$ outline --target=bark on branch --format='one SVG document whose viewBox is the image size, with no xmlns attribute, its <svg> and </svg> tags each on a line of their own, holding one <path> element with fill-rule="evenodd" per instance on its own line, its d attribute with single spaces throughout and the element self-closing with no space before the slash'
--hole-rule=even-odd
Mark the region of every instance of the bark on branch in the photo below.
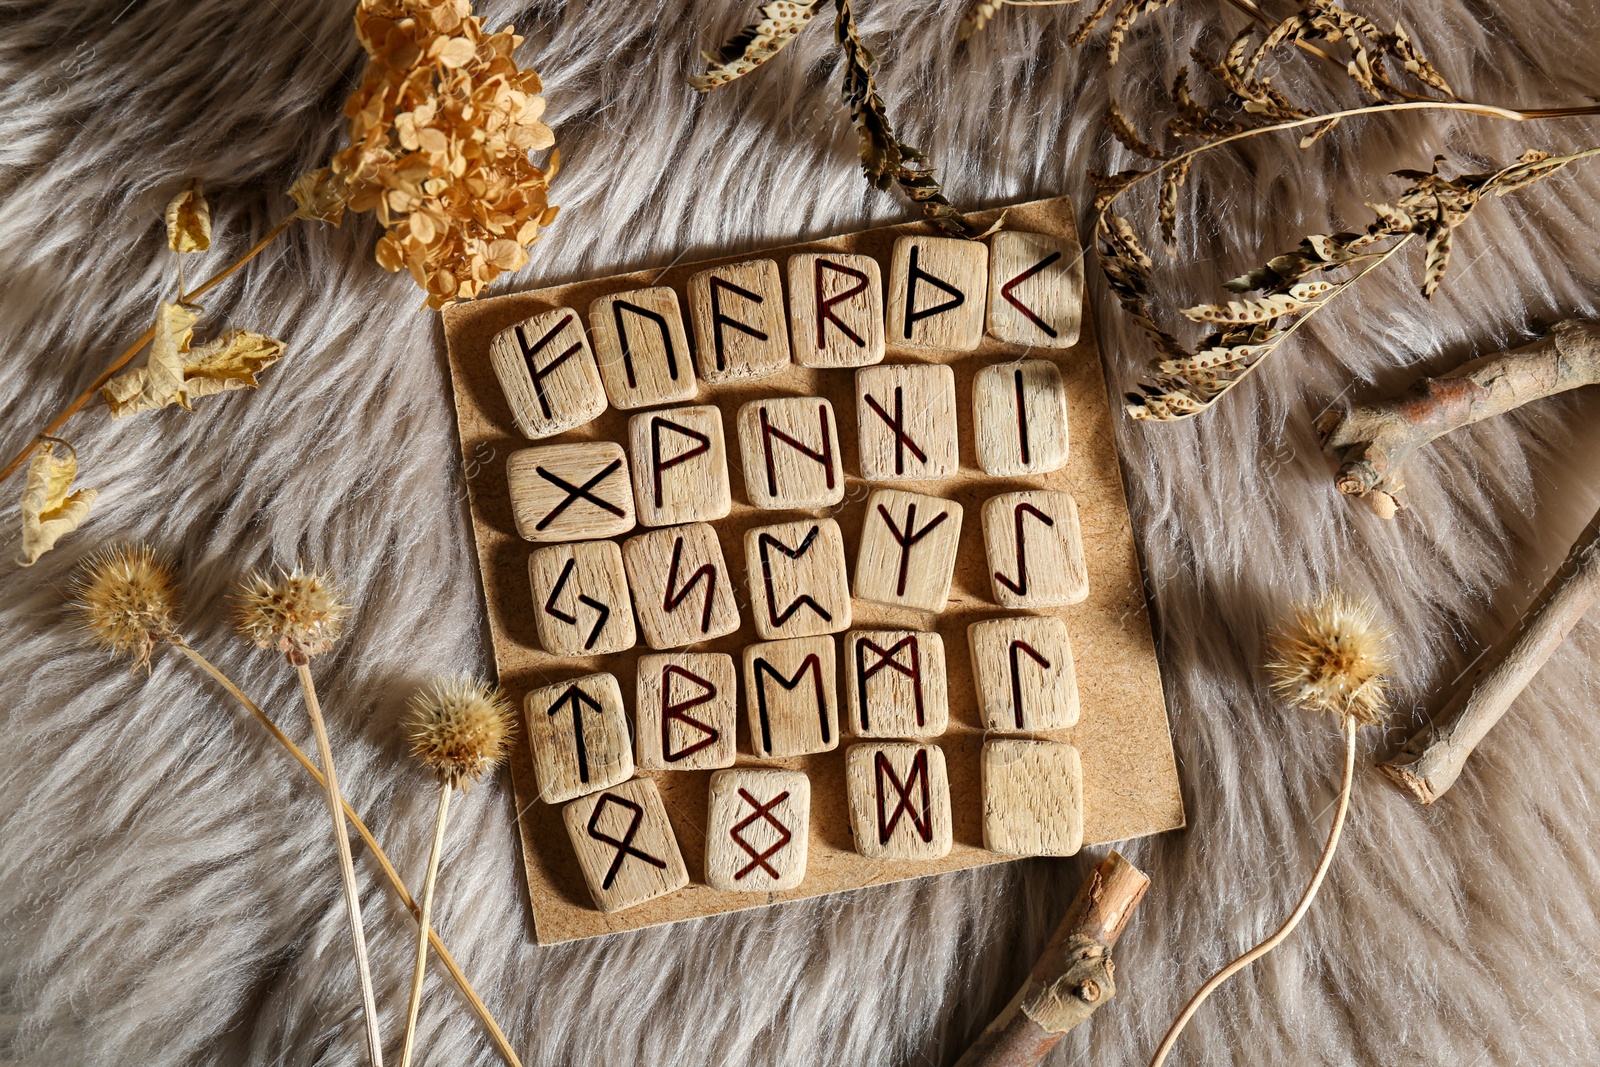
<svg viewBox="0 0 1600 1067">
<path fill-rule="evenodd" d="M 1023 987 L 959 1060 L 956 1067 L 1034 1067 L 1071 1029 L 1083 1022 L 1115 994 L 1111 950 L 1149 886 L 1149 878 L 1114 851 L 1095 868 L 1080 890 Z"/>
<path fill-rule="evenodd" d="M 1553 327 L 1545 337 L 1525 347 L 1474 360 L 1439 378 L 1422 378 L 1405 393 L 1375 405 L 1323 415 L 1317 425 L 1324 447 L 1334 452 L 1341 463 L 1336 481 L 1342 493 L 1364 498 L 1378 514 L 1390 519 L 1405 503 L 1402 465 L 1412 453 L 1445 433 L 1553 394 L 1600 382 L 1600 324 L 1570 319 Z"/>
</svg>

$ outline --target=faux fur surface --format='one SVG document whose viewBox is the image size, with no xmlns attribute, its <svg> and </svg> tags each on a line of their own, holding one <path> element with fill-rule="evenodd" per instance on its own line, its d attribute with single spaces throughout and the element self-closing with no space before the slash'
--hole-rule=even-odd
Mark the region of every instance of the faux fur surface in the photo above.
<svg viewBox="0 0 1600 1067">
<path fill-rule="evenodd" d="M 317 665 L 346 788 L 415 883 L 425 859 L 432 795 L 395 727 L 406 694 L 438 672 L 488 668 L 439 330 L 411 284 L 374 266 L 372 219 L 300 228 L 205 301 L 210 325 L 251 327 L 285 339 L 290 352 L 255 391 L 112 423 L 93 411 L 68 427 L 100 502 L 88 524 L 33 569 L 0 566 L 0 1021 L 0 1062 L 25 1066 L 362 1063 L 359 1011 L 321 798 L 258 728 L 174 656 L 133 677 L 84 644 L 62 599 L 72 567 L 95 547 L 142 537 L 183 560 L 188 634 L 309 746 L 289 670 L 234 640 L 224 620 L 228 585 L 250 567 L 309 557 L 337 571 L 358 605 L 350 638 Z M 1312 868 L 1332 810 L 1340 747 L 1333 725 L 1288 714 L 1267 696 L 1257 666 L 1262 630 L 1290 601 L 1332 582 L 1377 599 L 1403 636 L 1396 726 L 1365 741 L 1364 761 L 1402 740 L 1535 591 L 1600 501 L 1600 397 L 1589 389 L 1455 435 L 1412 461 L 1412 512 L 1388 524 L 1338 497 L 1310 426 L 1323 407 L 1386 395 L 1422 372 L 1526 340 L 1551 321 L 1595 313 L 1600 255 L 1593 229 L 1600 163 L 1484 207 L 1458 236 L 1451 276 L 1431 303 L 1417 295 L 1419 258 L 1396 264 L 1314 322 L 1215 412 L 1182 426 L 1121 425 L 1120 442 L 1152 591 L 1190 828 L 1126 847 L 1155 884 L 1118 951 L 1119 998 L 1060 1046 L 1051 1063 L 1140 1063 L 1202 978 L 1282 921 Z M 1439 806 L 1426 811 L 1363 769 L 1343 850 L 1310 919 L 1284 948 L 1225 987 L 1198 1015 L 1174 1063 L 1541 1065 L 1590 1062 L 1600 1042 L 1600 839 L 1592 832 L 1600 789 L 1600 634 L 1591 618 L 1556 655 Z M 345 0 L 0 0 L 0 442 L 8 455 L 97 374 L 176 284 L 158 219 L 168 195 L 190 174 L 206 180 L 220 240 L 188 276 L 219 267 L 283 215 L 287 183 L 342 143 L 341 103 L 362 69 Z M 436 916 L 441 932 L 529 1064 L 948 1064 L 1010 995 L 1096 856 L 1039 860 L 547 950 L 531 944 L 508 781 L 502 778 L 456 803 Z M 683 79 L 755 6 L 746 0 L 598 0 L 478 6 L 529 37 L 520 57 L 542 73 L 565 166 L 553 194 L 564 210 L 514 287 L 754 248 L 910 217 L 904 201 L 863 188 L 826 26 L 813 27 L 767 70 L 703 99 Z M 960 0 L 858 3 L 902 135 L 930 151 L 953 198 L 971 207 L 1087 189 L 1086 169 L 1132 161 L 1104 144 L 1105 51 L 1065 47 L 1076 7 L 1007 8 L 970 47 L 954 46 Z M 1397 167 L 1484 170 L 1532 149 L 1595 144 L 1600 122 L 1414 116 L 1347 122 L 1309 152 L 1271 138 L 1212 155 L 1191 180 L 1178 264 L 1160 275 L 1175 307 L 1312 233 L 1366 222 L 1364 203 L 1394 196 Z M 1600 88 L 1600 10 L 1589 0 L 1351 1 L 1383 26 L 1399 18 L 1464 97 L 1527 106 L 1581 103 Z M 1196 42 L 1215 51 L 1244 17 L 1222 2 L 1184 0 L 1142 22 L 1111 80 L 1130 101 L 1160 90 Z M 380 1002 L 395 1043 L 409 977 L 410 929 L 360 855 Z M 499 1062 L 454 989 L 430 977 L 421 1048 L 434 1065 Z M 1092 272 L 1090 290 L 1115 387 L 1131 386 L 1147 352 Z M 1282 79 L 1322 82 L 1297 63 Z"/>
</svg>

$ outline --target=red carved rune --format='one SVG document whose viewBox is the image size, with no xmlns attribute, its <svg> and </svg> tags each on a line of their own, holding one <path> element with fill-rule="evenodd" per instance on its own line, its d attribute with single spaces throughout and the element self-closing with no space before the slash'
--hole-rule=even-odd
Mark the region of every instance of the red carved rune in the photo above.
<svg viewBox="0 0 1600 1067">
<path fill-rule="evenodd" d="M 552 410 L 545 389 L 544 380 L 566 361 L 582 350 L 582 342 L 575 342 L 541 368 L 536 366 L 534 358 L 574 320 L 570 313 L 530 347 L 527 341 L 521 325 L 517 326 L 514 333 L 530 376 L 543 416 L 548 419 L 552 417 Z"/>
<path fill-rule="evenodd" d="M 759 868 L 775 879 L 780 877 L 780 873 L 766 861 L 787 846 L 792 839 L 792 833 L 770 810 L 788 798 L 790 794 L 785 790 L 763 804 L 759 802 L 746 790 L 740 787 L 739 796 L 751 806 L 753 812 L 730 829 L 730 838 L 752 858 L 751 862 L 734 874 L 734 880 L 741 880 Z M 759 853 L 740 834 L 759 819 L 763 819 L 781 835 L 776 842 Z"/>
<path fill-rule="evenodd" d="M 993 573 L 996 580 L 1017 595 L 1026 595 L 1028 588 L 1028 575 L 1025 549 L 1024 520 L 1030 513 L 1046 526 L 1054 526 L 1054 519 L 1033 504 L 1024 502 L 1016 505 L 1014 509 L 1014 521 L 1017 562 L 1017 579 L 1014 581 L 997 570 Z"/>
<path fill-rule="evenodd" d="M 703 564 L 693 572 L 682 586 L 677 588 L 684 538 L 680 535 L 675 542 L 673 556 L 663 600 L 663 611 L 670 613 L 675 611 L 703 577 L 707 581 L 701 623 L 702 634 L 708 632 L 713 608 L 718 571 L 717 567 L 709 562 Z"/>
<path fill-rule="evenodd" d="M 667 470 L 710 451 L 711 443 L 708 435 L 677 423 L 658 415 L 651 418 L 652 469 L 654 494 L 653 499 L 655 508 L 663 507 L 663 475 Z M 697 443 L 682 452 L 672 457 L 662 457 L 662 430 L 671 430 Z"/>
<path fill-rule="evenodd" d="M 906 779 L 902 781 L 895 771 L 886 754 L 880 751 L 875 756 L 876 800 L 880 844 L 887 844 L 894 833 L 903 814 L 910 819 L 915 833 L 925 842 L 932 842 L 933 833 L 927 749 L 923 748 L 918 750 Z M 911 796 L 913 788 L 920 785 L 920 815 L 912 805 Z M 886 792 L 893 790 L 897 799 L 892 813 L 886 810 Z"/>
<path fill-rule="evenodd" d="M 797 548 L 791 548 L 769 533 L 762 533 L 758 538 L 760 562 L 764 580 L 771 626 L 782 626 L 802 607 L 808 607 L 824 621 L 832 622 L 832 615 L 808 594 L 802 594 L 780 612 L 775 601 L 775 586 L 771 560 L 768 552 L 769 548 L 774 548 L 792 560 L 797 560 L 808 552 L 820 533 L 820 526 L 814 525 Z"/>
<path fill-rule="evenodd" d="M 718 692 L 716 684 L 677 665 L 669 664 L 663 667 L 662 679 L 661 734 L 663 760 L 670 763 L 676 762 L 717 742 L 721 732 L 715 727 L 685 713 L 714 699 Z M 680 722 L 701 732 L 703 736 L 697 741 L 682 748 L 673 748 L 670 725 L 674 722 Z M 672 680 L 676 676 L 701 686 L 699 694 L 675 702 L 672 697 Z"/>
<path fill-rule="evenodd" d="M 822 465 L 825 472 L 826 487 L 831 490 L 835 485 L 833 450 L 826 404 L 819 404 L 818 410 L 821 436 L 820 449 L 813 450 L 789 434 L 771 426 L 767 408 L 763 406 L 759 410 L 759 418 L 769 494 L 775 496 L 779 493 L 776 484 L 776 467 L 773 451 L 773 439 L 781 441 L 802 455 Z"/>
<path fill-rule="evenodd" d="M 925 725 L 925 717 L 919 646 L 916 635 L 908 635 L 886 649 L 865 637 L 859 639 L 856 646 L 856 661 L 860 726 L 863 731 L 870 729 L 868 705 L 868 680 L 879 671 L 887 667 L 911 679 L 914 691 L 914 702 L 917 725 Z M 909 648 L 909 665 L 900 662 L 897 657 L 901 650 Z M 877 656 L 875 663 L 869 668 L 865 662 L 868 649 Z"/>
<path fill-rule="evenodd" d="M 766 341 L 770 338 L 767 333 L 726 315 L 722 310 L 721 293 L 725 290 L 736 294 L 756 304 L 764 304 L 764 297 L 727 280 L 713 276 L 709 282 L 709 292 L 712 311 L 712 327 L 716 365 L 717 370 L 724 370 L 726 366 L 723 326 L 731 327 L 759 341 Z"/>
<path fill-rule="evenodd" d="M 622 865 L 628 856 L 632 856 L 661 869 L 665 869 L 667 865 L 665 861 L 633 846 L 632 842 L 636 836 L 643 819 L 643 808 L 634 801 L 607 791 L 600 796 L 587 823 L 588 834 L 593 839 L 613 846 L 617 850 L 602 883 L 602 889 L 610 889 Z M 630 822 L 620 839 L 603 832 L 598 828 L 600 817 L 609 802 L 632 813 Z"/>
<path fill-rule="evenodd" d="M 815 296 L 817 308 L 817 333 L 816 346 L 818 350 L 826 348 L 825 327 L 830 321 L 859 348 L 867 346 L 865 340 L 833 311 L 834 306 L 863 292 L 870 286 L 866 272 L 820 257 L 815 261 L 814 274 Z M 824 297 L 824 269 L 831 270 L 854 280 L 854 284 L 831 297 Z"/>
<path fill-rule="evenodd" d="M 903 530 L 897 526 L 886 506 L 880 503 L 877 509 L 901 550 L 896 589 L 896 596 L 904 596 L 908 575 L 910 549 L 945 520 L 949 513 L 943 512 L 920 529 L 915 528 L 916 503 L 907 504 L 906 526 Z"/>
<path fill-rule="evenodd" d="M 903 338 L 910 340 L 915 322 L 958 308 L 964 304 L 966 297 L 960 289 L 919 267 L 919 246 L 914 245 L 910 248 L 903 329 Z M 916 309 L 917 286 L 921 282 L 925 282 L 946 294 L 949 299 L 921 310 Z"/>
<path fill-rule="evenodd" d="M 1035 311 L 1026 305 L 1013 294 L 1013 289 L 1046 269 L 1062 257 L 1060 251 L 1054 251 L 1047 256 L 1003 285 L 1000 290 L 1002 297 L 1050 337 L 1055 339 L 1058 335 L 1058 331 L 1041 318 Z"/>
<path fill-rule="evenodd" d="M 1009 657 L 1015 724 L 1018 729 L 1023 728 L 1024 718 L 1020 673 L 1019 651 L 1025 653 L 1043 669 L 1048 670 L 1053 666 L 1045 657 L 1025 641 L 1017 639 L 1012 641 L 1009 650 Z"/>
<path fill-rule="evenodd" d="M 927 455 L 917 444 L 905 428 L 903 404 L 903 387 L 896 385 L 894 392 L 894 412 L 892 417 L 872 394 L 864 394 L 865 402 L 888 426 L 895 437 L 895 466 L 896 474 L 905 474 L 905 453 L 908 449 L 920 463 L 927 463 Z"/>
<path fill-rule="evenodd" d="M 786 678 L 764 657 L 756 657 L 753 666 L 753 676 L 757 702 L 762 752 L 772 752 L 769 706 L 765 681 L 769 676 L 785 691 L 794 691 L 809 673 L 819 718 L 821 740 L 826 745 L 831 739 L 819 656 L 813 652 L 804 658 L 792 677 Z"/>
</svg>

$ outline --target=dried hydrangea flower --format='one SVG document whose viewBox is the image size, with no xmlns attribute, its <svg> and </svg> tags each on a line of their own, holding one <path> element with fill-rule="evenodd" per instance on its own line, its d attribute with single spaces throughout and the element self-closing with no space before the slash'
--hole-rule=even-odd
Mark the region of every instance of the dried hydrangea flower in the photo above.
<svg viewBox="0 0 1600 1067">
<path fill-rule="evenodd" d="M 349 611 L 338 588 L 326 573 L 297 565 L 292 571 L 279 571 L 275 578 L 255 571 L 239 586 L 236 599 L 236 625 L 242 635 L 260 648 L 284 652 L 290 663 L 302 663 L 329 650 L 340 636 Z"/>
<path fill-rule="evenodd" d="M 72 592 L 86 626 L 96 641 L 115 655 L 131 655 L 135 672 L 142 667 L 148 672 L 155 642 L 174 636 L 179 603 L 176 581 L 170 563 L 146 545 L 123 545 L 104 550 L 91 557 L 75 575 Z"/>
<path fill-rule="evenodd" d="M 377 262 L 390 272 L 407 267 L 434 309 L 474 297 L 499 274 L 527 264 L 526 249 L 557 214 L 546 198 L 557 160 L 552 156 L 550 175 L 530 161 L 528 152 L 553 147 L 553 134 L 543 122 L 542 82 L 534 71 L 519 69 L 511 54 L 523 39 L 508 28 L 487 35 L 467 0 L 361 0 L 355 16 L 356 36 L 371 57 L 362 83 L 345 104 L 351 145 L 334 156 L 331 169 L 347 188 L 351 211 L 375 211 L 387 231 L 376 247 Z"/>
</svg>

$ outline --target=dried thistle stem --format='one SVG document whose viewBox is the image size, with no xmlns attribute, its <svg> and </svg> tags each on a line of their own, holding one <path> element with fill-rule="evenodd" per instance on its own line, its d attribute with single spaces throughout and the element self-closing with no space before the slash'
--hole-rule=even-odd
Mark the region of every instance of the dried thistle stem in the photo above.
<svg viewBox="0 0 1600 1067">
<path fill-rule="evenodd" d="M 302 749 L 252 700 L 222 671 L 180 637 L 169 638 L 175 647 L 217 682 L 254 717 L 319 786 L 325 787 L 324 775 Z M 434 956 L 445 968 L 485 1027 L 492 1042 L 510 1067 L 522 1067 L 521 1061 L 491 1013 L 473 987 L 436 931 L 430 925 L 427 936 Z M 421 920 L 421 909 L 370 829 L 351 806 L 340 799 L 346 817 L 369 850 L 395 895 L 415 920 Z"/>
<path fill-rule="evenodd" d="M 1151 1059 L 1150 1067 L 1159 1067 L 1164 1063 L 1185 1027 L 1207 998 L 1230 977 L 1269 953 L 1287 939 L 1308 912 L 1331 865 L 1348 811 L 1355 764 L 1356 735 L 1360 725 L 1354 716 L 1346 716 L 1343 724 L 1346 746 L 1344 771 L 1332 827 L 1317 867 L 1306 890 L 1291 915 L 1275 933 L 1213 975 L 1194 995 L 1174 1022 Z"/>
<path fill-rule="evenodd" d="M 442 853 L 447 817 L 453 784 L 446 780 L 441 782 L 433 837 L 424 884 L 419 918 L 415 965 L 411 987 L 400 1063 L 400 1067 L 410 1067 L 414 1047 L 415 1031 L 418 1020 L 424 981 L 430 930 L 431 911 L 437 875 Z"/>
<path fill-rule="evenodd" d="M 331 816 L 362 999 L 370 1061 L 374 1067 L 382 1067 L 382 1041 L 372 984 L 360 904 L 344 810 L 344 801 L 339 788 L 329 740 L 309 667 L 303 657 L 294 657 L 304 703 L 312 724 L 324 777 L 325 791 Z"/>
</svg>

